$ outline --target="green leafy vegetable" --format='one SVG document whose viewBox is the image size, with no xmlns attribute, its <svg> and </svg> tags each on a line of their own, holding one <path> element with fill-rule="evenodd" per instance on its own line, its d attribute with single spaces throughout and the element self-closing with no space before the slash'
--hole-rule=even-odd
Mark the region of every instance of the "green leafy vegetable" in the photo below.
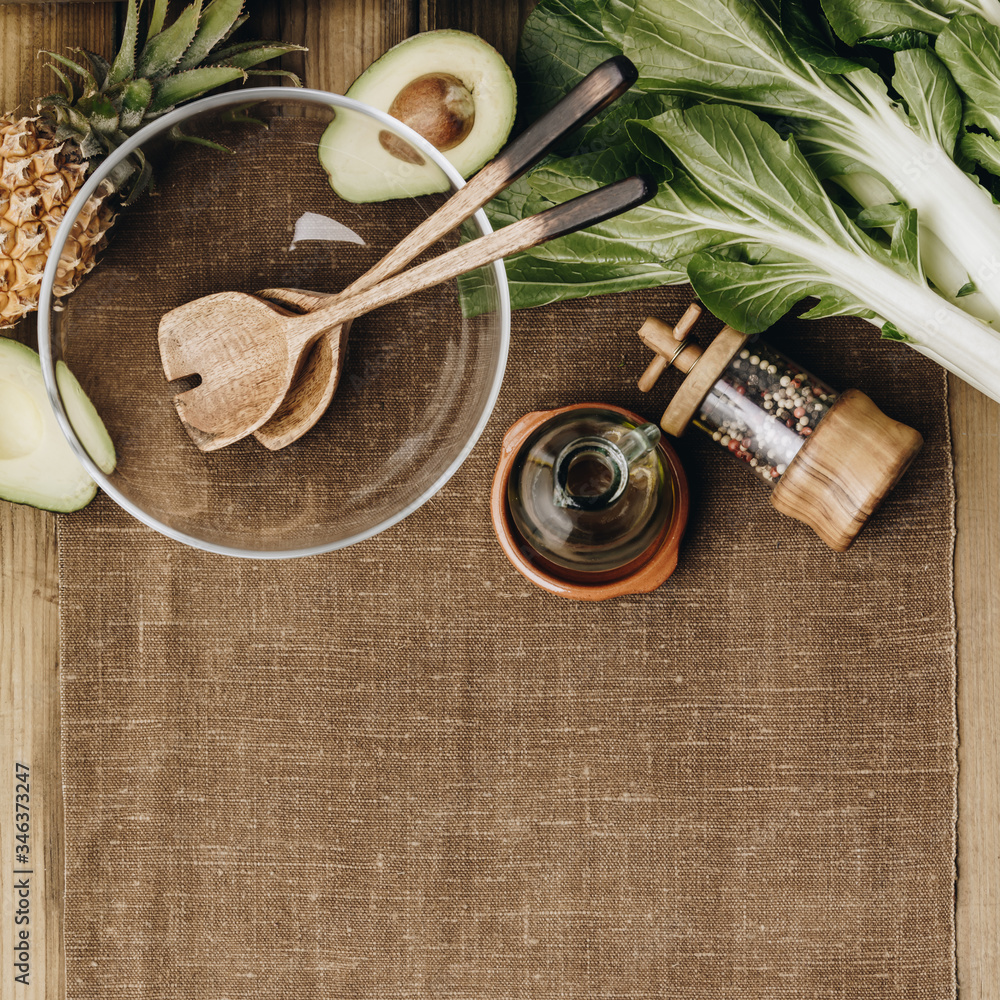
<svg viewBox="0 0 1000 1000">
<path fill-rule="evenodd" d="M 970 110 L 992 116 L 1000 88 L 989 86 L 990 73 L 1000 74 L 1000 28 L 996 32 L 997 67 L 990 62 L 994 30 L 981 17 L 1000 7 L 995 0 L 894 3 L 839 0 L 828 23 L 801 0 L 541 0 L 522 37 L 523 109 L 533 117 L 594 65 L 622 50 L 640 69 L 636 92 L 488 207 L 497 226 L 630 172 L 659 170 L 660 192 L 652 202 L 598 227 L 545 245 L 507 262 L 514 304 L 521 307 L 585 295 L 687 281 L 718 317 L 750 333 L 762 331 L 804 298 L 817 300 L 806 317 L 850 314 L 866 318 L 888 338 L 905 341 L 1000 400 L 1000 342 L 990 323 L 1000 324 L 1000 214 L 987 189 L 970 173 L 972 162 L 1000 164 L 1000 145 L 985 125 L 970 130 Z M 886 7 L 906 7 L 907 18 L 884 16 Z M 985 45 L 968 33 L 986 24 Z M 847 14 L 866 29 L 849 32 Z M 871 37 L 880 45 L 844 46 Z M 965 75 L 950 68 L 961 58 Z"/>
<path fill-rule="evenodd" d="M 879 39 L 904 32 L 924 32 L 935 34 L 944 29 L 953 15 L 971 14 L 1000 26 L 1000 2 L 996 0 L 821 0 L 822 8 L 836 33 L 846 42 L 852 45 L 863 40 Z"/>
<path fill-rule="evenodd" d="M 961 98 L 944 65 L 932 52 L 920 49 L 896 53 L 893 81 L 904 103 L 891 99 L 887 83 L 867 67 L 844 73 L 825 73 L 802 57 L 783 34 L 778 23 L 758 6 L 741 0 L 637 0 L 625 42 L 625 51 L 640 68 L 640 83 L 647 88 L 706 100 L 731 102 L 771 116 L 781 116 L 800 140 L 821 176 L 865 171 L 880 179 L 896 199 L 918 211 L 922 225 L 962 267 L 965 274 L 952 293 L 971 277 L 1000 319 L 1000 269 L 990 274 L 982 266 L 1000 244 L 1000 213 L 993 211 L 990 195 L 953 160 L 962 114 Z M 943 288 L 942 269 L 928 261 L 934 280 Z"/>
<path fill-rule="evenodd" d="M 947 24 L 947 14 L 956 12 L 962 7 L 961 3 L 936 2 L 915 0 L 821 0 L 822 8 L 834 29 L 843 40 L 852 45 L 864 39 L 880 38 L 904 31 L 911 31 L 935 33 Z"/>
<path fill-rule="evenodd" d="M 806 318 L 846 314 L 862 316 L 879 326 L 905 332 L 912 346 L 940 360 L 946 344 L 952 370 L 978 383 L 988 361 L 993 378 L 1000 375 L 1000 342 L 990 329 L 926 288 L 920 266 L 915 212 L 897 212 L 890 247 L 881 247 L 838 209 L 814 175 L 794 140 L 782 141 L 772 129 L 744 109 L 701 104 L 684 112 L 669 112 L 644 125 L 672 147 L 682 167 L 650 207 L 661 212 L 660 229 L 672 225 L 681 241 L 692 247 L 700 234 L 704 247 L 687 257 L 687 276 L 701 300 L 722 320 L 750 334 L 764 331 L 802 299 L 811 296 L 818 300 Z M 927 337 L 929 319 L 937 325 L 933 337 Z"/>
<path fill-rule="evenodd" d="M 936 39 L 935 49 L 964 94 L 964 131 L 961 138 L 961 153 L 991 173 L 1000 175 L 1000 156 L 997 145 L 1000 134 L 1000 28 L 977 17 L 959 16 L 954 18 Z"/>
</svg>

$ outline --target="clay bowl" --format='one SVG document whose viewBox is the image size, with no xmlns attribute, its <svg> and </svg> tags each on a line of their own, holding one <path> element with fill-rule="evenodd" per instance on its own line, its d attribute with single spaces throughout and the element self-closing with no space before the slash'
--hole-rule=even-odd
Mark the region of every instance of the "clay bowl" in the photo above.
<svg viewBox="0 0 1000 1000">
<path fill-rule="evenodd" d="M 686 526 L 689 508 L 689 490 L 684 470 L 674 449 L 662 437 L 657 446 L 667 474 L 665 488 L 672 492 L 672 511 L 663 529 L 652 544 L 641 554 L 617 569 L 585 574 L 553 565 L 528 545 L 515 526 L 508 502 L 508 488 L 511 475 L 522 446 L 538 428 L 552 419 L 575 410 L 599 408 L 619 414 L 636 426 L 646 422 L 642 417 L 626 409 L 609 404 L 584 402 L 553 410 L 532 412 L 521 418 L 506 433 L 491 490 L 491 517 L 500 546 L 516 569 L 533 584 L 561 597 L 584 601 L 599 601 L 627 595 L 651 592 L 663 584 L 676 569 L 681 539 Z"/>
</svg>

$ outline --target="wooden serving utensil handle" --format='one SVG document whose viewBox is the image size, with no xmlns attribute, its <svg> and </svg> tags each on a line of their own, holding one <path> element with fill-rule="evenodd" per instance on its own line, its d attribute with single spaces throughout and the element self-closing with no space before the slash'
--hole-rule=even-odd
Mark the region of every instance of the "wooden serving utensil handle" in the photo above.
<svg viewBox="0 0 1000 1000">
<path fill-rule="evenodd" d="M 542 158 L 557 140 L 574 131 L 626 91 L 637 78 L 637 69 L 625 56 L 617 56 L 596 67 L 553 107 L 512 142 L 487 166 L 409 234 L 368 272 L 349 286 L 341 295 L 362 291 L 399 272 L 423 251 L 459 225 Z M 334 365 L 324 364 L 322 348 L 318 362 L 296 377 L 285 400 L 270 423 L 254 432 L 261 442 L 271 449 L 283 447 L 295 440 L 313 425 L 328 405 L 339 379 L 342 351 L 333 351 Z M 319 307 L 330 298 L 321 296 L 303 311 Z"/>
<path fill-rule="evenodd" d="M 595 115 L 612 103 L 632 86 L 638 77 L 638 70 L 626 56 L 620 55 L 604 61 L 588 74 L 555 105 L 526 129 L 470 181 L 465 190 L 473 189 L 484 204 L 500 189 L 513 181 L 542 159 L 557 140 L 570 134 Z"/>
<path fill-rule="evenodd" d="M 355 293 L 344 293 L 333 302 L 303 316 L 289 319 L 287 324 L 292 352 L 299 352 L 326 329 L 344 323 L 358 316 L 511 255 L 614 217 L 649 200 L 657 191 L 656 183 L 648 177 L 637 175 L 587 193 L 462 245 L 436 258 L 384 281 L 373 288 Z"/>
<path fill-rule="evenodd" d="M 555 142 L 570 134 L 629 89 L 638 77 L 636 67 L 624 56 L 617 56 L 607 60 L 594 69 L 545 114 L 526 129 L 463 187 L 453 194 L 442 206 L 407 235 L 374 267 L 345 290 L 345 295 L 371 287 L 401 270 L 426 249 L 454 229 L 543 158 Z"/>
</svg>

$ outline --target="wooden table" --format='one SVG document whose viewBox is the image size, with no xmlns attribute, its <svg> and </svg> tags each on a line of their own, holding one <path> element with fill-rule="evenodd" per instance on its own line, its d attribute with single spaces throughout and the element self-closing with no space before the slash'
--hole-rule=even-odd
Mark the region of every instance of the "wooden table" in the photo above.
<svg viewBox="0 0 1000 1000">
<path fill-rule="evenodd" d="M 2 890 L 2 998 L 61 998 L 64 994 L 61 933 L 62 843 L 58 679 L 58 564 L 55 516 L 0 502 L 0 704 L 4 834 L 0 855 Z M 956 607 L 958 630 L 958 696 L 960 731 L 959 843 L 957 901 L 958 973 L 962 1000 L 1000 998 L 1000 495 L 1000 407 L 953 379 L 950 404 L 957 487 Z M 252 24 L 261 37 L 278 37 L 308 46 L 309 53 L 286 58 L 286 65 L 300 74 L 309 86 L 342 92 L 367 65 L 393 43 L 417 31 L 448 25 L 482 34 L 513 62 L 520 29 L 534 0 L 494 0 L 490 3 L 463 3 L 455 0 L 287 0 L 281 3 L 249 2 Z M 80 46 L 109 54 L 124 18 L 124 3 L 6 3 L 0 0 L 0 107 L 30 109 L 30 98 L 50 92 L 55 82 L 36 52 Z M 11 972 L 13 850 L 7 820 L 12 815 L 14 761 L 30 762 L 32 777 L 32 842 L 45 848 L 33 878 L 35 924 L 31 985 L 13 992 Z M 16 330 L 17 338 L 34 343 L 34 325 L 29 320 Z"/>
</svg>

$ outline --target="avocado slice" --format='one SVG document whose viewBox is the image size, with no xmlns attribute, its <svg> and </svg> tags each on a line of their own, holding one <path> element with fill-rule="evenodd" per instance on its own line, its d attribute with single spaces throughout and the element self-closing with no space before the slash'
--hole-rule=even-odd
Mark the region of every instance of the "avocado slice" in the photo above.
<svg viewBox="0 0 1000 1000">
<path fill-rule="evenodd" d="M 97 488 L 62 433 L 45 390 L 39 355 L 29 347 L 8 338 L 0 338 L 0 498 L 57 512 L 79 510 L 93 499 Z M 70 421 L 89 454 L 103 472 L 110 473 L 116 465 L 115 450 L 107 431 L 96 410 L 67 366 L 61 360 L 56 367 L 57 383 Z"/>
<path fill-rule="evenodd" d="M 415 34 L 398 44 L 369 66 L 347 91 L 347 96 L 387 113 L 413 128 L 442 152 L 463 177 L 469 177 L 495 156 L 505 143 L 513 125 L 516 108 L 516 88 L 513 76 L 502 56 L 481 38 L 468 32 L 446 29 Z M 336 120 L 326 130 L 320 142 L 319 159 L 338 195 L 350 202 L 372 202 L 446 191 L 450 185 L 436 166 L 373 120 L 339 109 Z"/>
</svg>

